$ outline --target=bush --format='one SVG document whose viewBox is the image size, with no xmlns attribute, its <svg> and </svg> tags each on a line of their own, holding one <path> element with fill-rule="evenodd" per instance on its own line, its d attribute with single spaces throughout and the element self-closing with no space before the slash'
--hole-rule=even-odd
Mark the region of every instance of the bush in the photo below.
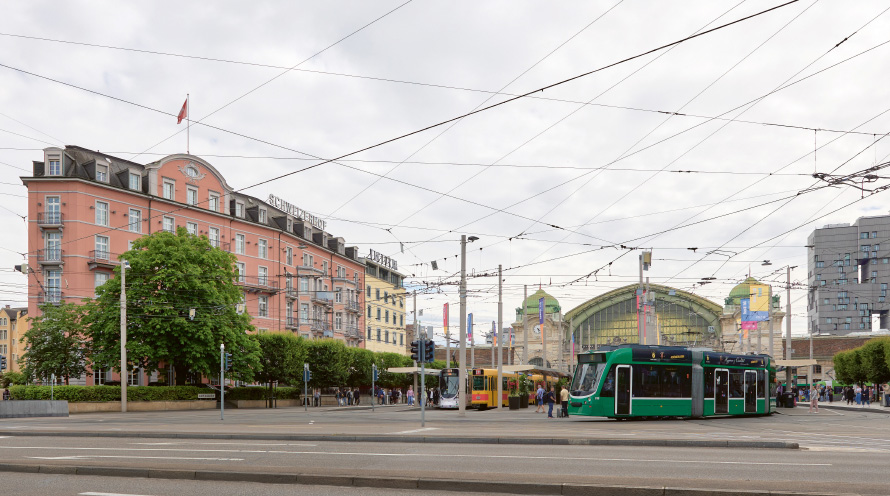
<svg viewBox="0 0 890 496">
<path fill-rule="evenodd" d="M 23 373 L 19 372 L 14 372 L 10 371 L 0 375 L 0 388 L 6 388 L 12 385 L 22 385 L 27 384 L 27 378 Z"/>
<path fill-rule="evenodd" d="M 129 386 L 127 390 L 127 401 L 159 401 L 196 400 L 199 394 L 213 392 L 209 388 L 193 386 L 166 386 L 162 387 L 144 386 Z M 120 401 L 121 390 L 120 386 L 55 386 L 52 395 L 57 400 L 66 400 L 70 402 L 103 402 Z M 51 386 L 23 386 L 19 385 L 10 387 L 11 400 L 50 400 L 51 394 Z"/>
</svg>

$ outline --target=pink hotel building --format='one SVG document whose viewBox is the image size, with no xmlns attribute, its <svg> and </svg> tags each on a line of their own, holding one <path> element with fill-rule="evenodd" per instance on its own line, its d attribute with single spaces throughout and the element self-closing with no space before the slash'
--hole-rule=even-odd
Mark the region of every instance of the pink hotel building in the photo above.
<svg viewBox="0 0 890 496">
<path fill-rule="evenodd" d="M 335 338 L 355 347 L 363 347 L 364 265 L 356 247 L 346 247 L 343 238 L 330 236 L 325 230 L 325 222 L 271 194 L 267 202 L 234 191 L 212 165 L 198 157 L 179 153 L 144 165 L 74 146 L 44 149 L 44 161 L 33 163 L 33 177 L 21 177 L 28 190 L 29 316 L 40 316 L 38 305 L 65 301 L 76 302 L 95 296 L 95 288 L 111 278 L 120 257 L 138 237 L 162 230 L 173 231 L 182 226 L 195 235 L 206 236 L 213 245 L 235 254 L 240 275 L 237 282 L 245 293 L 244 311 L 249 313 L 258 332 L 292 332 L 307 338 Z M 102 371 L 79 382 L 83 384 L 101 383 L 117 378 Z M 158 380 L 144 374 L 131 374 L 130 383 L 136 385 Z"/>
</svg>

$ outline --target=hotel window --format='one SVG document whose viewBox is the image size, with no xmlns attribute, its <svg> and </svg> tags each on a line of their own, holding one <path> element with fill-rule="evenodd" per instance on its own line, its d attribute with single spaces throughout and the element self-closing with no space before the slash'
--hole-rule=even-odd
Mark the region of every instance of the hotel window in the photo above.
<svg viewBox="0 0 890 496">
<path fill-rule="evenodd" d="M 287 247 L 289 248 L 286 248 L 286 264 L 288 265 L 292 265 L 293 263 L 293 251 L 291 247 Z"/>
<path fill-rule="evenodd" d="M 45 247 L 45 260 L 54 261 L 61 261 L 61 232 L 46 232 Z"/>
<path fill-rule="evenodd" d="M 162 195 L 164 199 L 174 200 L 175 190 L 175 183 L 171 181 L 165 179 L 163 182 L 163 188 Z"/>
<path fill-rule="evenodd" d="M 369 341 L 372 337 L 372 328 L 369 326 L 368 325 L 367 332 L 367 338 Z"/>
<path fill-rule="evenodd" d="M 220 232 L 218 228 L 211 227 L 208 231 L 208 237 L 211 245 L 218 248 L 220 244 L 219 240 L 220 238 Z"/>
<path fill-rule="evenodd" d="M 304 322 L 309 320 L 309 305 L 307 304 L 300 304 L 300 320 Z"/>
<path fill-rule="evenodd" d="M 110 260 L 109 245 L 109 237 L 105 236 L 97 235 L 95 238 L 95 258 L 99 260 Z"/>
<path fill-rule="evenodd" d="M 198 226 L 196 223 L 188 222 L 187 225 L 187 231 L 191 234 L 197 236 L 198 234 Z"/>
<path fill-rule="evenodd" d="M 96 180 L 103 182 L 108 182 L 108 165 L 102 165 L 96 164 Z"/>
<path fill-rule="evenodd" d="M 344 267 L 338 266 L 337 269 L 337 277 L 346 279 L 346 270 Z"/>
<path fill-rule="evenodd" d="M 303 266 L 308 267 L 312 267 L 313 265 L 313 256 L 309 254 L 304 253 L 303 256 Z"/>
<path fill-rule="evenodd" d="M 367 308 L 367 317 L 370 318 L 372 317 L 372 309 L 371 305 L 368 305 Z"/>
<path fill-rule="evenodd" d="M 187 204 L 192 205 L 197 205 L 198 201 L 198 193 L 197 189 L 189 187 L 187 190 Z"/>
<path fill-rule="evenodd" d="M 166 215 L 163 219 L 163 230 L 171 233 L 175 232 L 175 228 L 174 219 L 171 217 L 166 217 Z"/>
<path fill-rule="evenodd" d="M 389 312 L 387 309 L 384 313 L 384 322 L 389 323 Z"/>
<path fill-rule="evenodd" d="M 99 287 L 109 280 L 110 274 L 106 272 L 95 272 L 95 288 Z M 94 296 L 99 296 L 95 293 L 94 291 Z"/>
<path fill-rule="evenodd" d="M 108 202 L 96 201 L 95 210 L 96 210 L 95 219 L 95 224 L 102 226 L 108 226 L 109 207 Z"/>
<path fill-rule="evenodd" d="M 141 231 L 141 211 L 137 209 L 129 209 L 129 232 L 140 233 Z"/>
<path fill-rule="evenodd" d="M 404 345 L 404 335 L 401 333 L 399 333 L 399 345 L 402 346 Z"/>
<path fill-rule="evenodd" d="M 46 205 L 44 214 L 48 223 L 57 224 L 61 222 L 61 202 L 60 197 L 54 196 L 49 196 L 45 198 Z"/>
<path fill-rule="evenodd" d="M 389 297 L 388 292 L 385 291 L 384 294 L 384 303 L 387 304 L 389 303 Z"/>
<path fill-rule="evenodd" d="M 135 173 L 131 172 L 129 174 L 129 188 L 132 190 L 141 190 L 141 176 Z"/>
<path fill-rule="evenodd" d="M 235 239 L 235 250 L 236 254 L 245 254 L 245 236 L 242 234 L 236 234 Z"/>
<path fill-rule="evenodd" d="M 288 325 L 291 325 L 292 323 L 293 306 L 293 302 L 289 301 L 286 304 L 286 318 L 288 321 Z"/>
<path fill-rule="evenodd" d="M 328 263 L 327 261 L 323 261 L 322 264 L 322 270 L 325 275 L 329 274 L 328 273 Z"/>
<path fill-rule="evenodd" d="M 101 369 L 94 370 L 94 385 L 104 385 L 107 379 L 107 374 L 105 370 Z"/>
<path fill-rule="evenodd" d="M 400 321 L 399 325 L 403 327 L 404 325 L 404 315 L 400 315 L 399 320 Z"/>
<path fill-rule="evenodd" d="M 236 266 L 238 275 L 238 281 L 240 282 L 244 282 L 246 270 L 245 265 L 243 262 L 236 262 Z"/>
<path fill-rule="evenodd" d="M 61 299 L 61 270 L 48 270 L 45 277 L 46 291 L 46 301 L 49 302 L 58 303 Z"/>
<path fill-rule="evenodd" d="M 308 292 L 309 290 L 309 283 L 308 278 L 304 277 L 299 277 L 299 290 L 302 292 Z"/>
<path fill-rule="evenodd" d="M 265 209 L 259 209 L 258 214 L 258 219 L 259 223 L 264 224 L 268 223 L 267 222 L 267 213 Z"/>
<path fill-rule="evenodd" d="M 219 211 L 219 203 L 220 197 L 218 193 L 213 192 L 209 192 L 208 209 L 217 212 Z"/>
<path fill-rule="evenodd" d="M 381 310 L 382 309 L 378 308 L 376 310 L 376 320 L 381 320 Z"/>
<path fill-rule="evenodd" d="M 59 158 L 53 159 L 51 158 L 49 161 L 49 176 L 61 176 L 62 174 L 60 162 Z"/>
<path fill-rule="evenodd" d="M 338 312 L 335 315 L 335 330 L 342 330 L 342 313 Z"/>
<path fill-rule="evenodd" d="M 243 218 L 244 216 L 244 204 L 239 202 L 236 202 L 235 215 L 239 218 Z"/>
<path fill-rule="evenodd" d="M 268 317 L 268 297 L 264 296 L 260 296 L 258 299 L 258 317 Z"/>
<path fill-rule="evenodd" d="M 378 302 L 381 298 L 380 293 L 380 289 L 378 288 L 375 289 L 376 295 L 376 300 L 378 300 Z"/>
<path fill-rule="evenodd" d="M 261 239 L 258 242 L 258 256 L 261 258 L 266 259 L 268 256 L 267 240 Z"/>
<path fill-rule="evenodd" d="M 366 288 L 366 297 L 369 298 L 371 297 L 371 289 L 370 285 L 367 285 Z"/>
<path fill-rule="evenodd" d="M 377 328 L 376 333 L 376 341 L 379 342 L 381 341 L 381 329 L 379 328 Z"/>
<path fill-rule="evenodd" d="M 258 268 L 258 283 L 261 285 L 266 285 L 268 280 L 268 269 L 262 266 Z"/>
</svg>

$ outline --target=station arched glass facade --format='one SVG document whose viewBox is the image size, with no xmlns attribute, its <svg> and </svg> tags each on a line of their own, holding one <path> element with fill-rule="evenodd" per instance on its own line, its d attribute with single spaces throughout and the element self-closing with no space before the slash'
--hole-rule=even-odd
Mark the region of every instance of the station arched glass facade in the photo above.
<svg viewBox="0 0 890 496">
<path fill-rule="evenodd" d="M 649 285 L 650 293 L 654 298 L 644 320 L 648 335 L 656 336 L 657 342 L 662 345 L 701 346 L 718 347 L 720 342 L 720 317 L 723 309 L 717 304 L 694 294 L 660 285 Z M 638 343 L 638 314 L 637 285 L 630 285 L 604 294 L 585 302 L 566 314 L 565 320 L 571 322 L 567 343 L 574 336 L 577 351 L 595 349 L 601 346 L 629 343 Z"/>
</svg>

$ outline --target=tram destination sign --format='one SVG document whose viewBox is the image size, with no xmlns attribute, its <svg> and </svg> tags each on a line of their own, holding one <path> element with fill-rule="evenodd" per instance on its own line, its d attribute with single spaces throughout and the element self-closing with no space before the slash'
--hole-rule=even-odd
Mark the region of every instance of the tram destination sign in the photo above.
<svg viewBox="0 0 890 496">
<path fill-rule="evenodd" d="M 743 366 L 760 367 L 765 367 L 765 361 L 764 357 L 743 355 L 734 355 L 718 353 L 704 353 L 704 365 L 711 365 Z"/>
<path fill-rule="evenodd" d="M 688 349 L 682 348 L 672 348 L 650 349 L 642 348 L 644 349 L 633 349 L 632 354 L 632 360 L 642 362 L 682 363 L 692 363 L 691 353 Z"/>
<path fill-rule="evenodd" d="M 282 211 L 299 219 L 309 222 L 309 224 L 321 230 L 324 230 L 326 225 L 326 221 L 302 209 L 272 194 L 270 194 L 267 200 L 268 204 Z"/>
</svg>

